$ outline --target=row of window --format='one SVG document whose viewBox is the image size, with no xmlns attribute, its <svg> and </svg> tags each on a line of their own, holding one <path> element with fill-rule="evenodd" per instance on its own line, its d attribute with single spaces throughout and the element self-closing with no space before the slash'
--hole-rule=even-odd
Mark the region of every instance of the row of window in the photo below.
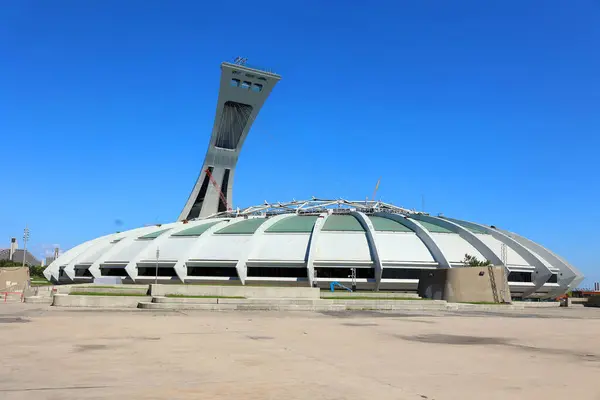
<svg viewBox="0 0 600 400">
<path fill-rule="evenodd" d="M 266 82 L 267 80 L 268 79 L 263 76 L 256 77 L 254 74 L 246 73 L 245 75 L 246 77 L 254 79 L 255 78 Z M 232 73 L 235 75 L 241 75 L 242 73 L 242 72 L 237 70 L 233 70 Z"/>
<path fill-rule="evenodd" d="M 266 267 L 248 267 L 247 272 L 248 277 L 283 278 L 307 278 L 307 269 L 304 267 L 290 268 Z M 188 276 L 197 276 L 230 277 L 237 278 L 237 272 L 235 267 L 187 267 Z M 315 274 L 317 278 L 350 278 L 352 269 L 344 267 L 315 267 Z M 420 270 L 414 269 L 389 269 L 384 269 L 383 275 L 383 279 L 418 279 L 420 275 Z M 124 268 L 101 268 L 101 276 L 128 276 Z M 374 279 L 374 268 L 356 268 L 356 277 L 359 279 Z M 154 276 L 157 272 L 155 267 L 138 267 L 138 276 Z M 158 268 L 158 276 L 165 277 L 177 276 L 172 267 L 161 267 Z M 75 276 L 92 276 L 90 275 L 78 274 Z"/>
<path fill-rule="evenodd" d="M 247 81 L 243 81 L 233 78 L 230 82 L 230 86 L 235 87 L 239 87 L 243 89 L 255 91 L 253 92 L 261 92 L 263 88 L 263 84 L 254 83 Z"/>
<path fill-rule="evenodd" d="M 274 277 L 307 278 L 307 273 L 306 268 L 248 267 L 248 277 Z M 187 267 L 188 276 L 238 277 L 235 267 Z M 384 268 L 382 279 L 419 279 L 422 271 L 418 269 Z M 352 275 L 350 268 L 340 267 L 315 267 L 316 278 L 348 278 Z M 520 272 L 514 271 L 509 273 L 508 282 L 532 282 L 532 272 Z M 124 268 L 101 268 L 101 276 L 128 276 Z M 356 268 L 356 278 L 374 279 L 374 268 Z M 155 276 L 157 270 L 153 267 L 140 267 L 138 270 L 138 276 Z M 176 276 L 175 270 L 171 267 L 158 267 L 158 276 Z M 75 269 L 75 277 L 92 277 L 87 269 Z M 557 274 L 553 274 L 548 281 L 548 283 L 558 283 L 558 278 Z M 63 272 L 61 268 L 61 277 Z"/>
</svg>

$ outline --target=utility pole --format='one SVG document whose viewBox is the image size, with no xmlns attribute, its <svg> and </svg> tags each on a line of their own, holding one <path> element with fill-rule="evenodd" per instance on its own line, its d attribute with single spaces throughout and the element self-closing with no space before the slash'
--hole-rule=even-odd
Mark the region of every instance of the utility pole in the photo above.
<svg viewBox="0 0 600 400">
<path fill-rule="evenodd" d="M 27 241 L 28 241 L 30 236 L 30 232 L 27 226 L 27 224 L 24 230 L 24 234 L 23 237 L 24 241 L 23 256 L 22 263 L 22 267 L 25 267 L 25 260 L 27 252 Z"/>
<path fill-rule="evenodd" d="M 352 292 L 355 292 L 356 290 L 356 268 L 354 267 L 352 268 L 351 269 L 351 284 Z"/>
<path fill-rule="evenodd" d="M 159 257 L 160 254 L 159 247 L 157 247 L 156 252 L 156 260 L 155 277 L 155 284 L 159 283 L 158 282 L 158 275 Z"/>
</svg>

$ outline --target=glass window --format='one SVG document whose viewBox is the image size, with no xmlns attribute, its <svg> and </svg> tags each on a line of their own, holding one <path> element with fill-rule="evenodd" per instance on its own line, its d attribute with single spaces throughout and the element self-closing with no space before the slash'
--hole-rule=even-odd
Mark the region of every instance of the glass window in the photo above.
<svg viewBox="0 0 600 400">
<path fill-rule="evenodd" d="M 263 87 L 261 84 L 253 84 L 252 86 L 252 90 L 255 92 L 261 92 Z"/>
<path fill-rule="evenodd" d="M 251 82 L 245 81 L 243 81 L 241 85 L 242 88 L 245 89 L 249 89 L 251 86 Z"/>
<path fill-rule="evenodd" d="M 231 79 L 230 84 L 233 87 L 238 87 L 240 84 L 240 80 L 236 79 Z"/>
</svg>

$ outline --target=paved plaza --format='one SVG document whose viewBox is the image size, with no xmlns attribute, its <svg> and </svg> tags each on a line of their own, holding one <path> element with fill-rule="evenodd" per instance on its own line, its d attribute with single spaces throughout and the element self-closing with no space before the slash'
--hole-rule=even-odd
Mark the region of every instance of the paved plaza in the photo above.
<svg viewBox="0 0 600 400">
<path fill-rule="evenodd" d="M 3 364 L 0 368 L 0 400 L 35 399 L 275 399 L 437 399 L 600 399 L 600 309 L 579 308 L 530 310 L 498 313 L 458 312 L 410 312 L 396 313 L 350 312 L 326 314 L 303 312 L 164 312 L 146 311 L 68 310 L 33 304 L 0 304 L 0 342 Z"/>
</svg>

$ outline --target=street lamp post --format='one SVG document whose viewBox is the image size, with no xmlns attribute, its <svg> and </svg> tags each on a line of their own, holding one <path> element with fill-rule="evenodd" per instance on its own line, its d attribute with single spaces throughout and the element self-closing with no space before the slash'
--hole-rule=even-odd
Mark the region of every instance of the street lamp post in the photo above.
<svg viewBox="0 0 600 400">
<path fill-rule="evenodd" d="M 22 263 L 22 267 L 25 267 L 25 262 L 27 251 L 27 242 L 30 236 L 30 232 L 27 226 L 27 224 L 24 230 L 24 236 L 23 234 L 24 243 L 23 256 Z"/>
<path fill-rule="evenodd" d="M 155 277 L 155 284 L 159 283 L 158 282 L 158 274 L 159 258 L 160 252 L 158 247 L 157 246 L 156 253 L 156 260 Z"/>
</svg>

